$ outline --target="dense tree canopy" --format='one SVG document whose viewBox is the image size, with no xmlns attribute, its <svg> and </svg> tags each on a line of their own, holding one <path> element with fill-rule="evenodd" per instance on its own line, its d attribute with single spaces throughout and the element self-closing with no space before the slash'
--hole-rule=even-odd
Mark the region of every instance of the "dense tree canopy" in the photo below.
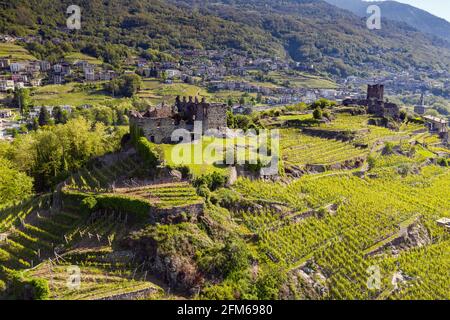
<svg viewBox="0 0 450 320">
<path fill-rule="evenodd" d="M 49 126 L 27 135 L 22 135 L 15 139 L 8 153 L 9 158 L 16 164 L 20 170 L 35 178 L 35 182 L 37 190 L 43 190 L 53 185 L 64 178 L 67 174 L 80 168 L 90 159 L 115 150 L 120 147 L 120 141 L 125 129 L 117 128 L 113 131 L 101 123 L 97 123 L 94 125 L 89 121 L 83 118 L 70 119 L 65 125 Z"/>
<path fill-rule="evenodd" d="M 33 185 L 33 180 L 24 173 L 17 170 L 12 162 L 6 159 L 0 157 L 0 206 L 9 202 L 21 200 L 28 196 L 32 193 Z"/>
</svg>

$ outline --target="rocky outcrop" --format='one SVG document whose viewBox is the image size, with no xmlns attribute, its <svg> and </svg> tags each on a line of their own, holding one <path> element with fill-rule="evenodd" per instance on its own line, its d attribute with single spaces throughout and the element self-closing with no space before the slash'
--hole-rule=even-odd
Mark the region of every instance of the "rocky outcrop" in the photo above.
<svg viewBox="0 0 450 320">
<path fill-rule="evenodd" d="M 392 254 L 396 254 L 402 250 L 406 250 L 415 247 L 421 247 L 432 243 L 431 237 L 427 229 L 418 221 L 417 221 L 400 230 L 401 231 L 386 242 L 367 253 L 368 256 L 376 255 L 383 252 L 387 249 L 391 249 Z"/>
<path fill-rule="evenodd" d="M 311 299 L 316 300 L 325 298 L 328 294 L 329 290 L 326 283 L 327 279 L 326 272 L 313 261 L 311 260 L 292 270 L 288 274 L 288 281 L 281 287 L 280 294 L 280 298 L 287 300 Z"/>
<path fill-rule="evenodd" d="M 195 204 L 168 208 L 152 208 L 150 216 L 151 223 L 155 223 L 172 224 L 186 222 L 193 222 L 197 221 L 198 217 L 202 215 L 204 210 L 204 203 L 199 203 Z"/>
</svg>

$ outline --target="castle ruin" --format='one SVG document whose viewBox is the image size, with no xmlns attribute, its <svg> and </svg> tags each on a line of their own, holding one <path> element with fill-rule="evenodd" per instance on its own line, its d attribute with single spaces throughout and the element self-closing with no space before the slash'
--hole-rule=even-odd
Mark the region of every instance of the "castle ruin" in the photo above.
<svg viewBox="0 0 450 320">
<path fill-rule="evenodd" d="M 209 133 L 212 129 L 222 131 L 227 127 L 226 115 L 227 107 L 225 104 L 213 103 L 207 103 L 203 97 L 200 103 L 196 96 L 194 100 L 192 97 L 182 99 L 178 96 L 173 106 L 169 106 L 164 104 L 157 108 L 151 108 L 142 113 L 136 111 L 130 112 L 130 129 L 139 128 L 145 137 L 150 141 L 158 144 L 176 142 L 171 139 L 173 131 L 179 129 L 184 129 L 190 132 L 194 139 L 194 122 L 200 122 L 202 126 L 202 130 L 201 134 Z"/>
<path fill-rule="evenodd" d="M 367 99 L 346 99 L 342 102 L 344 106 L 366 106 L 369 114 L 375 115 L 379 117 L 390 117 L 398 120 L 400 114 L 400 110 L 397 104 L 391 103 L 386 99 L 386 102 L 384 99 L 384 85 L 380 84 L 373 85 L 368 85 L 367 92 Z"/>
</svg>

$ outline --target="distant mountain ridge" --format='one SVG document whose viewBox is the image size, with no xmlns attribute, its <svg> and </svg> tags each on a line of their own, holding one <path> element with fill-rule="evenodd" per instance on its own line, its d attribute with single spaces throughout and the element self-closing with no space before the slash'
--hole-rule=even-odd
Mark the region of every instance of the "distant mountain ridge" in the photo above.
<svg viewBox="0 0 450 320">
<path fill-rule="evenodd" d="M 434 15 L 424 10 L 405 4 L 394 1 L 379 1 L 369 2 L 361 0 L 324 0 L 327 2 L 342 9 L 348 10 L 359 16 L 363 17 L 367 15 L 366 11 L 369 5 L 377 4 L 381 8 L 382 18 L 386 18 L 392 20 L 405 23 L 413 27 L 422 32 L 437 36 L 449 41 L 450 41 L 450 22 Z"/>
</svg>

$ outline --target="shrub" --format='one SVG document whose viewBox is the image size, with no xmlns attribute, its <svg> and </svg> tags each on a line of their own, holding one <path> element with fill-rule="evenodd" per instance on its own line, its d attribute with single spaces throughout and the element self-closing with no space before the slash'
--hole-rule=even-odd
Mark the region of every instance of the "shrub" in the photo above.
<svg viewBox="0 0 450 320">
<path fill-rule="evenodd" d="M 441 158 L 439 159 L 438 159 L 437 163 L 441 166 L 447 167 L 450 166 L 450 159 Z"/>
<path fill-rule="evenodd" d="M 264 165 L 260 159 L 259 160 L 258 158 L 257 163 L 249 163 L 247 160 L 245 164 L 245 169 L 251 172 L 258 173 L 264 166 Z"/>
<path fill-rule="evenodd" d="M 241 196 L 236 192 L 232 190 L 227 188 L 224 188 L 219 190 L 214 194 L 218 201 L 219 205 L 225 208 L 231 208 L 234 204 L 239 203 Z"/>
<path fill-rule="evenodd" d="M 282 267 L 275 266 L 270 266 L 268 269 L 263 271 L 259 276 L 256 282 L 256 287 L 257 291 L 258 299 L 265 300 L 272 300 L 279 299 L 280 288 L 283 283 L 286 279 L 286 274 Z"/>
<path fill-rule="evenodd" d="M 330 107 L 336 106 L 336 102 L 335 101 L 331 101 L 327 99 L 323 98 L 320 99 L 314 102 L 311 106 L 314 109 L 319 108 L 324 109 Z"/>
<path fill-rule="evenodd" d="M 393 143 L 389 142 L 386 142 L 384 148 L 384 154 L 389 155 L 393 153 L 393 149 L 394 147 Z"/>
<path fill-rule="evenodd" d="M 44 279 L 30 279 L 29 283 L 33 289 L 34 295 L 34 299 L 37 300 L 44 300 L 48 299 L 50 292 L 48 282 Z"/>
<path fill-rule="evenodd" d="M 86 198 L 81 201 L 81 210 L 85 213 L 90 213 L 94 211 L 97 205 L 97 200 L 93 197 L 91 196 Z"/>
<path fill-rule="evenodd" d="M 225 186 L 226 183 L 228 179 L 227 176 L 216 171 L 210 174 L 203 175 L 195 179 L 193 182 L 194 187 L 198 188 L 203 185 L 207 186 L 211 191 L 213 191 Z"/>
<path fill-rule="evenodd" d="M 206 185 L 202 184 L 197 189 L 197 194 L 202 197 L 206 199 L 207 200 L 209 200 L 211 195 L 211 192 Z"/>
<path fill-rule="evenodd" d="M 50 294 L 49 286 L 47 280 L 38 278 L 28 278 L 22 275 L 24 274 L 17 272 L 15 272 L 9 275 L 10 280 L 9 283 L 9 288 L 12 294 L 16 299 L 23 300 L 47 300 Z"/>
<path fill-rule="evenodd" d="M 320 108 L 316 108 L 313 113 L 313 118 L 317 120 L 318 120 L 322 119 L 323 115 L 322 110 Z"/>
<path fill-rule="evenodd" d="M 331 112 L 327 110 L 324 110 L 322 116 L 323 114 L 323 117 L 331 121 L 333 118 Z"/>
<path fill-rule="evenodd" d="M 103 209 L 107 209 L 114 210 L 120 212 L 126 212 L 134 215 L 139 218 L 144 218 L 148 217 L 150 212 L 153 207 L 151 203 L 143 199 L 140 199 L 123 196 L 115 195 L 103 195 L 96 197 L 98 203 L 98 207 Z"/>
<path fill-rule="evenodd" d="M 221 284 L 219 285 L 213 285 L 205 288 L 202 292 L 201 297 L 202 299 L 217 300 L 234 300 L 235 298 L 234 293 L 234 289 L 231 285 L 227 284 Z"/>
<path fill-rule="evenodd" d="M 376 165 L 376 158 L 372 156 L 369 156 L 367 159 L 368 164 L 369 168 L 369 170 L 373 169 Z"/>
<path fill-rule="evenodd" d="M 184 179 L 188 179 L 192 178 L 192 174 L 189 167 L 187 165 L 183 165 L 178 167 L 175 169 L 179 170 L 182 175 L 183 180 Z"/>
</svg>

